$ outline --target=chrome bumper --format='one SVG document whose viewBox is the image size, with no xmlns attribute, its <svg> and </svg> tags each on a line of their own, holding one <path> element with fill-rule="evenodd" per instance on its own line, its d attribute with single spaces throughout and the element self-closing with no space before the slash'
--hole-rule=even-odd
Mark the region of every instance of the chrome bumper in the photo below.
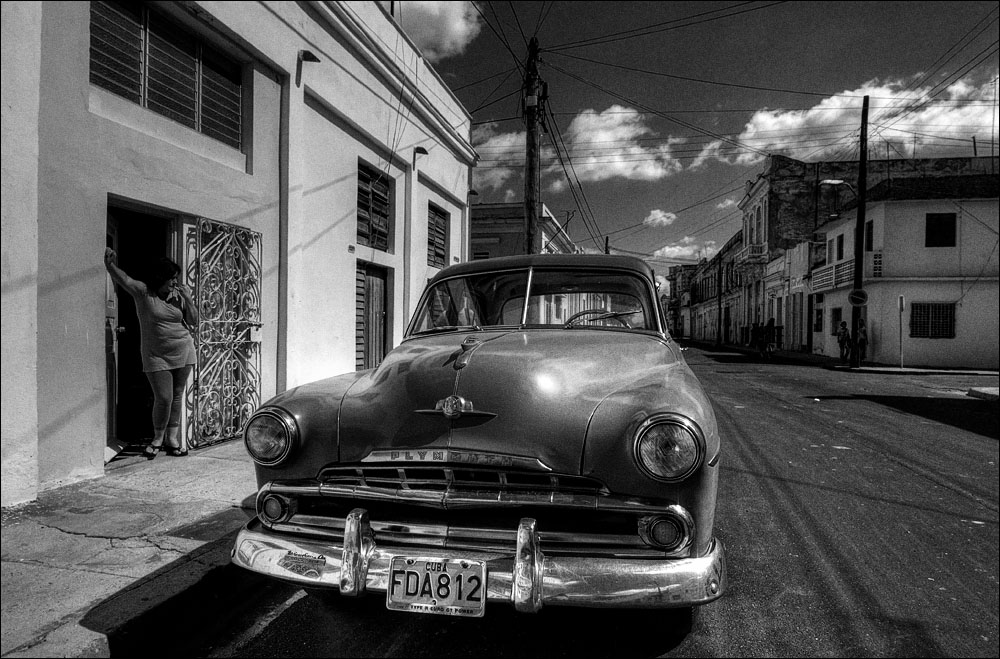
<svg viewBox="0 0 1000 659">
<path fill-rule="evenodd" d="M 346 517 L 343 547 L 316 540 L 273 533 L 254 518 L 239 532 L 231 554 L 232 562 L 248 570 L 305 586 L 336 588 L 344 596 L 387 591 L 391 557 L 406 556 L 481 560 L 486 562 L 488 575 L 487 600 L 512 603 L 518 611 L 536 612 L 544 605 L 622 608 L 668 608 L 687 607 L 711 602 L 724 594 L 726 579 L 724 548 L 718 539 L 713 539 L 710 550 L 704 557 L 659 560 L 606 557 L 543 556 L 534 519 L 521 519 L 517 532 L 517 546 L 514 554 L 444 549 L 422 549 L 376 545 L 366 510 L 357 508 Z"/>
</svg>

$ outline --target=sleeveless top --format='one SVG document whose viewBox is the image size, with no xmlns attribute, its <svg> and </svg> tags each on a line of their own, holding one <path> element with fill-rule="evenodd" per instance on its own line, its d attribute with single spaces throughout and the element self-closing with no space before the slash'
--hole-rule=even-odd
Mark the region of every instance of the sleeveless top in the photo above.
<svg viewBox="0 0 1000 659">
<path fill-rule="evenodd" d="M 197 363 L 193 336 L 183 324 L 183 315 L 180 309 L 154 295 L 134 295 L 140 327 L 141 345 L 140 349 L 143 368 L 143 372 L 170 370 Z"/>
</svg>

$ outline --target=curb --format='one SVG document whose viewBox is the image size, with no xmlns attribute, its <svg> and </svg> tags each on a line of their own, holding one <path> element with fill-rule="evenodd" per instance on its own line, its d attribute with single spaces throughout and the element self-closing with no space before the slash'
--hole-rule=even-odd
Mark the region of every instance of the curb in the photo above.
<svg viewBox="0 0 1000 659">
<path fill-rule="evenodd" d="M 1000 389 L 995 387 L 993 388 L 976 388 L 970 389 L 967 393 L 968 396 L 984 400 L 996 402 L 1000 399 Z"/>
</svg>

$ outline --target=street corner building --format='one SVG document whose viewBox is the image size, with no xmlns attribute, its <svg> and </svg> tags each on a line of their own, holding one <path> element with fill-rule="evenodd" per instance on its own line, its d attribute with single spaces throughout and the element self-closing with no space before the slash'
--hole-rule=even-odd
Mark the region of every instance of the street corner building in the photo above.
<svg viewBox="0 0 1000 659">
<path fill-rule="evenodd" d="M 883 160 L 871 161 L 867 170 L 864 225 L 858 233 L 858 161 L 804 162 L 773 154 L 757 178 L 747 181 L 740 207 L 743 227 L 709 260 L 671 268 L 667 319 L 674 336 L 733 345 L 753 345 L 755 332 L 773 318 L 777 348 L 838 357 L 837 330 L 843 320 L 851 325 L 853 304 L 858 304 L 867 331 L 866 362 L 892 365 L 996 370 L 1000 365 L 998 208 L 1000 204 L 1000 159 L 995 156 Z M 855 295 L 855 254 L 860 254 L 862 291 Z"/>
<path fill-rule="evenodd" d="M 3 267 L 3 506 L 34 500 L 39 491 L 101 475 L 120 450 L 151 438 L 150 392 L 139 361 L 139 328 L 132 301 L 112 284 L 101 261 L 106 247 L 116 249 L 122 269 L 133 274 L 163 255 L 177 262 L 199 308 L 196 369 L 187 391 L 182 424 L 195 449 L 238 437 L 247 416 L 265 399 L 294 386 L 336 374 L 376 366 L 401 335 L 426 282 L 448 264 L 469 260 L 469 173 L 478 158 L 470 143 L 471 117 L 379 2 L 7 3 L 2 4 L 3 165 L 2 195 Z"/>
</svg>

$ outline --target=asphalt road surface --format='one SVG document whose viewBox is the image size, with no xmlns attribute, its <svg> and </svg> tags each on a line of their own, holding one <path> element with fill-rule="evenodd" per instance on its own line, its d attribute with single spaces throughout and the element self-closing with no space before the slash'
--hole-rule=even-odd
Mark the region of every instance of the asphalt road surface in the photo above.
<svg viewBox="0 0 1000 659">
<path fill-rule="evenodd" d="M 729 590 L 721 600 L 693 611 L 616 611 L 548 608 L 536 615 L 519 615 L 511 607 L 491 606 L 482 620 L 388 612 L 380 595 L 357 600 L 312 594 L 238 571 L 225 576 L 241 585 L 239 597 L 220 598 L 218 583 L 210 597 L 192 591 L 182 613 L 200 620 L 151 637 L 148 628 L 134 630 L 136 645 L 190 656 L 353 657 L 801 656 L 914 657 L 998 656 L 998 403 L 967 397 L 970 386 L 997 386 L 996 377 L 859 374 L 778 362 L 762 363 L 739 354 L 691 349 L 684 354 L 713 400 L 724 442 L 716 531 L 727 547 Z"/>
</svg>

